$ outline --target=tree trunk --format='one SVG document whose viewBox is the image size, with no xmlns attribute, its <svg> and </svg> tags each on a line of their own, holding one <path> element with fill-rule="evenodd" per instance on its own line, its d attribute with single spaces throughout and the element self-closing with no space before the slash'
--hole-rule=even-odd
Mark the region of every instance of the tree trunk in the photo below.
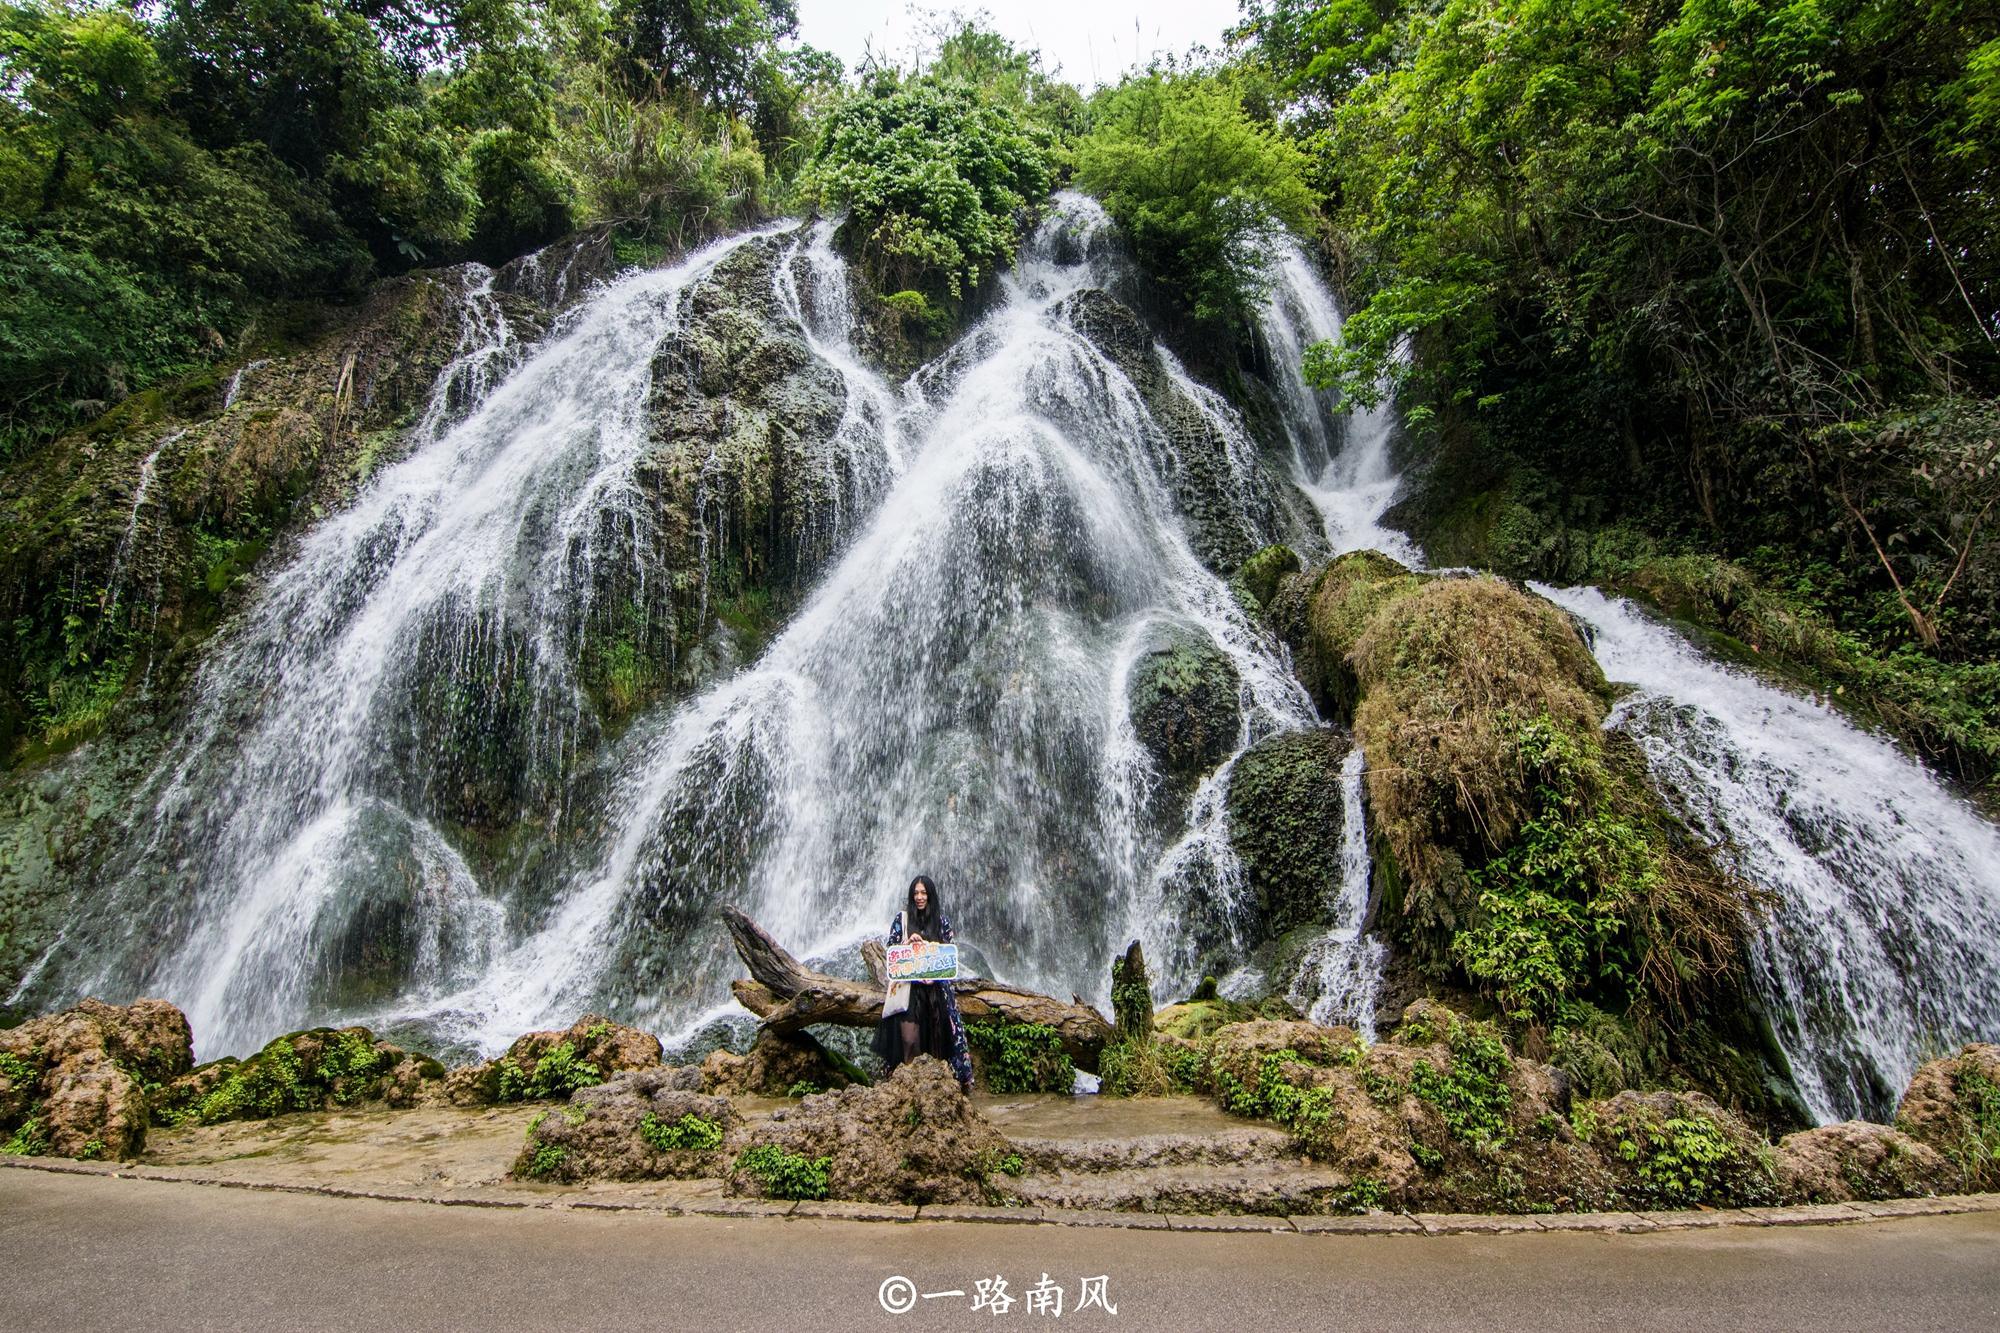
<svg viewBox="0 0 2000 1333">
<path fill-rule="evenodd" d="M 760 1018 L 766 1030 L 791 1034 L 819 1022 L 872 1028 L 879 1019 L 885 996 L 883 950 L 877 941 L 861 948 L 873 980 L 864 982 L 831 976 L 805 968 L 739 908 L 723 907 L 723 916 L 737 951 L 752 976 L 731 984 L 738 1001 Z M 968 1022 L 997 1021 L 1038 1024 L 1055 1029 L 1075 1066 L 1094 1073 L 1102 1047 L 1116 1036 L 1111 1023 L 1074 994 L 1069 1001 L 982 978 L 962 978 L 952 983 L 962 1017 Z"/>
</svg>

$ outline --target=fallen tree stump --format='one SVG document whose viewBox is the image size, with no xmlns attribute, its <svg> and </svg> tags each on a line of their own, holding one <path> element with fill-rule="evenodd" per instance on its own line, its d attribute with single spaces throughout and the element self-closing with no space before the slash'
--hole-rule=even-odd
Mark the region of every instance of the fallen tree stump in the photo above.
<svg viewBox="0 0 2000 1333">
<path fill-rule="evenodd" d="M 737 951 L 751 975 L 731 984 L 735 997 L 774 1033 L 793 1033 L 819 1022 L 872 1028 L 880 1018 L 885 996 L 883 948 L 876 940 L 863 945 L 862 954 L 872 980 L 863 983 L 806 969 L 739 908 L 728 906 L 721 910 Z M 984 978 L 962 978 L 952 983 L 962 1017 L 969 1023 L 986 1019 L 1046 1026 L 1056 1031 L 1071 1061 L 1078 1068 L 1095 1073 L 1101 1049 L 1117 1036 L 1111 1022 L 1074 994 L 1069 1001 Z"/>
</svg>

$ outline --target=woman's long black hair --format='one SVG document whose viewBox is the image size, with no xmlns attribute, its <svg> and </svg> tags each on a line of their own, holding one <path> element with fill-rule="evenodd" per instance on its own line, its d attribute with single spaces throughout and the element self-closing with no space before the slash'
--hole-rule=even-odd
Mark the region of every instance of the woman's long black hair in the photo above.
<svg viewBox="0 0 2000 1333">
<path fill-rule="evenodd" d="M 940 897 L 934 881 L 926 875 L 917 875 L 906 891 L 904 938 L 912 934 L 921 934 L 926 940 L 937 941 L 943 916 Z M 915 903 L 915 887 L 920 883 L 926 888 L 927 906 L 920 912 Z"/>
</svg>

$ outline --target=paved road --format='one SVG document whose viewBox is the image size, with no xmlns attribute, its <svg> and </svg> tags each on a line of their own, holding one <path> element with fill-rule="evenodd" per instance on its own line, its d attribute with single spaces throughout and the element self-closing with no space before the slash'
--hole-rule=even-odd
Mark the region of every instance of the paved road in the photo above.
<svg viewBox="0 0 2000 1333">
<path fill-rule="evenodd" d="M 0 1173 L 0 1330 L 235 1329 L 723 1330 L 1013 1328 L 1028 1326 L 1158 1329 L 1573 1330 L 2000 1329 L 2000 1213 L 1914 1218 L 1837 1227 L 1719 1229 L 1642 1235 L 1358 1236 L 1215 1234 L 940 1222 L 917 1224 L 691 1217 L 561 1210 L 496 1210 L 342 1199 L 17 1170 Z M 1022 1297 L 1045 1271 L 1066 1290 L 1061 1318 L 1030 1314 Z M 1016 1302 L 1004 1315 L 970 1309 L 977 1279 L 1003 1275 Z M 881 1283 L 899 1273 L 913 1280 L 916 1311 L 893 1317 L 879 1305 Z M 1079 1278 L 1103 1274 L 1116 1315 L 1076 1308 Z M 953 1289 L 968 1295 L 923 1300 L 920 1293 Z"/>
</svg>

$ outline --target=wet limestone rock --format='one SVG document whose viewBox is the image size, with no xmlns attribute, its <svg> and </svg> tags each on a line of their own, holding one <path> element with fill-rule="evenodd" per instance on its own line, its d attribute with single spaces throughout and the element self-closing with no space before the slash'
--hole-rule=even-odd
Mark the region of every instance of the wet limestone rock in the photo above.
<svg viewBox="0 0 2000 1333">
<path fill-rule="evenodd" d="M 625 1072 L 604 1083 L 577 1091 L 566 1105 L 538 1114 L 529 1126 L 524 1145 L 510 1171 L 518 1179 L 570 1183 L 599 1179 L 624 1180 L 718 1176 L 726 1167 L 729 1146 L 740 1136 L 741 1121 L 726 1098 L 700 1093 L 700 1073 L 691 1066 L 654 1068 Z"/>
<path fill-rule="evenodd" d="M 1278 528 L 1277 510 L 1270 497 L 1293 490 L 1290 480 L 1250 450 L 1247 436 L 1232 439 L 1185 380 L 1176 378 L 1156 350 L 1154 336 L 1135 312 L 1107 293 L 1092 288 L 1069 298 L 1068 310 L 1075 327 L 1124 372 L 1138 392 L 1162 435 L 1156 463 L 1188 522 L 1189 535 L 1196 554 L 1211 570 L 1232 572 L 1260 547 L 1258 535 Z"/>
<path fill-rule="evenodd" d="M 1265 928 L 1273 937 L 1322 919 L 1340 882 L 1344 815 L 1340 771 L 1351 742 L 1345 734 L 1331 729 L 1314 729 L 1271 736 L 1244 753 L 1231 769 L 1226 799 L 1231 838 L 1263 914 Z"/>
<path fill-rule="evenodd" d="M 1850 1121 L 1792 1133 L 1777 1143 L 1775 1162 L 1780 1192 L 1788 1202 L 1829 1203 L 1927 1195 L 1955 1191 L 1960 1185 L 1959 1171 L 1945 1156 L 1896 1129 L 1863 1121 Z"/>
<path fill-rule="evenodd" d="M 1939 1153 L 1957 1168 L 1957 1188 L 1975 1191 L 2000 1189 L 2000 1044 L 1975 1043 L 1920 1067 L 1900 1100 L 1895 1117 L 1895 1126 L 1913 1139 Z"/>
<path fill-rule="evenodd" d="M 944 1203 L 994 1201 L 1002 1190 L 993 1177 L 1012 1150 L 1010 1145 L 961 1092 L 946 1062 L 925 1056 L 900 1066 L 890 1078 L 874 1085 L 812 1095 L 774 1113 L 771 1121 L 752 1132 L 750 1148 L 769 1147 L 809 1165 L 824 1160 L 825 1197 L 885 1203 Z M 773 1188 L 770 1178 L 754 1169 L 756 1158 L 738 1157 L 727 1180 L 730 1193 L 764 1195 Z"/>
<path fill-rule="evenodd" d="M 1127 693 L 1130 715 L 1137 735 L 1167 779 L 1166 786 L 1183 800 L 1200 778 L 1222 761 L 1235 747 L 1241 729 L 1240 678 L 1232 660 L 1203 632 L 1193 627 L 1175 626 L 1160 631 L 1131 669 Z"/>
<path fill-rule="evenodd" d="M 761 1030 L 747 1053 L 740 1055 L 722 1048 L 709 1053 L 700 1066 L 704 1091 L 720 1095 L 789 1095 L 792 1089 L 804 1083 L 816 1091 L 847 1087 L 853 1079 L 846 1068 L 809 1032 L 783 1033 Z"/>
<path fill-rule="evenodd" d="M 0 1151 L 73 1157 L 123 1159 L 142 1152 L 151 1118 L 146 1089 L 184 1074 L 191 1065 L 191 1032 L 183 1013 L 165 1000 L 143 999 L 122 1007 L 87 998 L 76 1007 L 0 1032 Z"/>
</svg>

